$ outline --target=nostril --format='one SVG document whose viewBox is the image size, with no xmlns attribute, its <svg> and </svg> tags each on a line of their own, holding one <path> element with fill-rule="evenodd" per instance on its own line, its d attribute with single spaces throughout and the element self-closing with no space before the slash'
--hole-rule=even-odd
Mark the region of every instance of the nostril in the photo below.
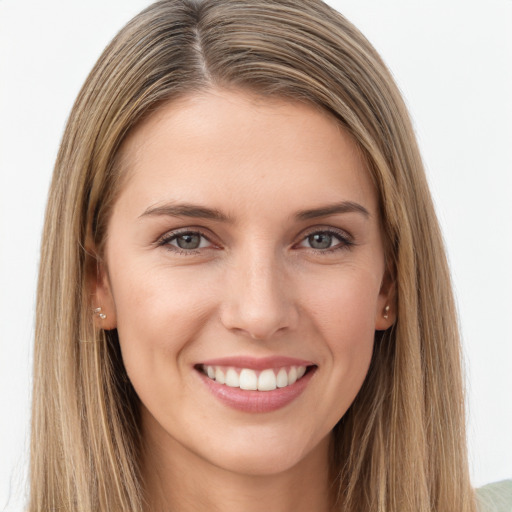
<svg viewBox="0 0 512 512">
<path fill-rule="evenodd" d="M 243 335 L 258 341 L 266 340 L 276 335 L 291 330 L 298 328 L 299 316 L 294 300 L 289 300 L 282 294 L 286 286 L 280 286 L 275 278 L 271 284 L 250 284 L 242 280 L 232 287 L 228 287 L 227 295 L 221 307 L 220 314 L 220 319 L 224 327 L 232 332 Z M 260 281 L 269 281 L 269 277 L 262 277 Z"/>
</svg>

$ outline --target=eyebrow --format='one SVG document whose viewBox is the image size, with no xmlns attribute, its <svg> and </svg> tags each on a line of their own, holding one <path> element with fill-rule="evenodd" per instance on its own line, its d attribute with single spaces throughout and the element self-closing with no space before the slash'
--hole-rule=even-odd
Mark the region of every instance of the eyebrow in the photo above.
<svg viewBox="0 0 512 512">
<path fill-rule="evenodd" d="M 232 218 L 229 217 L 217 209 L 205 207 L 188 203 L 181 203 L 179 204 L 170 203 L 161 205 L 148 207 L 138 218 L 143 218 L 147 216 L 162 216 L 183 217 L 200 218 L 213 220 L 223 222 L 233 222 Z M 360 204 L 350 201 L 343 202 L 312 209 L 301 210 L 295 214 L 296 220 L 303 221 L 337 214 L 352 213 L 357 213 L 362 214 L 366 219 L 371 216 L 368 210 Z"/>
<path fill-rule="evenodd" d="M 171 203 L 162 205 L 148 207 L 138 218 L 143 218 L 147 216 L 161 216 L 184 217 L 188 217 L 209 219 L 224 222 L 232 222 L 230 218 L 217 209 L 209 208 L 197 205 L 186 203 L 174 204 Z"/>
<path fill-rule="evenodd" d="M 324 206 L 318 208 L 299 211 L 295 216 L 297 220 L 308 220 L 321 217 L 324 217 L 336 214 L 353 213 L 357 213 L 361 214 L 366 218 L 371 217 L 370 213 L 366 208 L 359 204 L 351 201 L 345 201 L 340 203 Z"/>
</svg>

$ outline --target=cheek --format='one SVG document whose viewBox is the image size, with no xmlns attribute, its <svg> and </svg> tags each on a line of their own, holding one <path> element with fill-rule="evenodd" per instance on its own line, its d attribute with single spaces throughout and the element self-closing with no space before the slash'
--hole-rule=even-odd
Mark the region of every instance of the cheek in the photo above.
<svg viewBox="0 0 512 512">
<path fill-rule="evenodd" d="M 372 355 L 375 333 L 375 313 L 378 302 L 380 283 L 371 273 L 349 271 L 317 283 L 316 291 L 310 294 L 307 305 L 309 318 L 314 322 L 313 329 L 319 339 L 323 341 L 324 351 L 324 367 L 330 376 L 330 385 L 325 398 L 336 404 L 332 410 L 332 422 L 336 423 L 346 411 L 356 396 L 367 374 Z"/>
<path fill-rule="evenodd" d="M 313 319 L 317 329 L 321 331 L 326 339 L 330 341 L 329 345 L 334 349 L 341 345 L 348 349 L 352 346 L 356 349 L 362 341 L 373 340 L 375 329 L 375 315 L 379 299 L 380 281 L 373 273 L 357 268 L 346 268 L 338 272 L 334 272 L 330 275 L 326 274 L 322 279 L 316 278 L 313 285 L 305 283 L 303 295 L 309 298 L 305 302 L 309 316 Z M 309 290 L 307 294 L 305 288 Z"/>
<path fill-rule="evenodd" d="M 169 376 L 168 368 L 170 364 L 177 368 L 181 352 L 202 328 L 213 308 L 212 298 L 208 293 L 211 287 L 198 286 L 201 280 L 191 278 L 187 272 L 172 272 L 168 269 L 152 267 L 149 272 L 142 268 L 134 268 L 113 277 L 113 282 L 118 284 L 113 290 L 116 309 L 117 327 L 124 363 L 132 381 L 148 381 L 161 374 Z"/>
</svg>

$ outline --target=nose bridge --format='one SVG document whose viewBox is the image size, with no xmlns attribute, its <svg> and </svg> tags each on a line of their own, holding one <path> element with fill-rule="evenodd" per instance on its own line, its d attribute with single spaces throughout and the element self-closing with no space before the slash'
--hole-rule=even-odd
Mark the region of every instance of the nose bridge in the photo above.
<svg viewBox="0 0 512 512">
<path fill-rule="evenodd" d="M 297 316 L 293 299 L 292 286 L 281 258 L 276 250 L 268 243 L 256 243 L 240 251 L 231 263 L 227 280 L 227 292 L 223 306 L 222 321 L 228 329 L 242 332 L 254 339 L 265 339 L 282 330 L 294 327 L 297 320 Z"/>
</svg>

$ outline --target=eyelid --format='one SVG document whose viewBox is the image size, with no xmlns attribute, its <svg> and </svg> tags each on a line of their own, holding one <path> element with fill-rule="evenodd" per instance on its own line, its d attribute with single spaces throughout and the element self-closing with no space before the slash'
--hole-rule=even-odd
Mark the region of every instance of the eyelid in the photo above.
<svg viewBox="0 0 512 512">
<path fill-rule="evenodd" d="M 305 237 L 318 232 L 326 232 L 339 235 L 344 237 L 348 239 L 352 239 L 352 236 L 347 230 L 329 225 L 325 225 L 319 224 L 321 225 L 316 225 L 308 227 L 302 232 L 301 236 Z"/>
<path fill-rule="evenodd" d="M 204 231 L 208 231 L 201 227 L 191 226 L 188 226 L 167 231 L 154 242 L 155 245 L 168 248 L 171 251 L 186 254 L 196 254 L 203 250 L 213 248 L 220 248 L 219 244 L 212 241 L 212 236 Z M 312 247 L 307 247 L 301 246 L 305 249 L 313 251 L 317 253 L 327 253 L 332 252 L 338 249 L 348 249 L 355 245 L 354 239 L 352 235 L 344 229 L 328 226 L 317 225 L 313 226 L 302 232 L 298 241 L 293 246 L 294 248 L 299 247 L 310 236 L 317 233 L 325 233 L 336 237 L 340 242 L 334 246 L 326 249 L 316 249 Z M 184 234 L 196 234 L 210 243 L 209 247 L 200 247 L 196 249 L 184 249 L 169 243 Z"/>
<path fill-rule="evenodd" d="M 187 254 L 194 254 L 201 250 L 208 249 L 217 245 L 211 240 L 211 236 L 208 235 L 203 228 L 186 226 L 188 227 L 185 227 L 167 231 L 166 233 L 162 235 L 155 241 L 155 245 L 164 247 L 165 245 L 169 250 Z M 195 249 L 183 249 L 169 243 L 181 235 L 185 235 L 186 234 L 196 234 L 209 242 L 210 246 L 208 247 L 203 247 Z"/>
<path fill-rule="evenodd" d="M 347 231 L 343 229 L 331 226 L 321 225 L 318 225 L 310 227 L 301 233 L 301 240 L 316 233 L 327 233 L 335 235 L 348 241 L 353 241 L 353 236 Z"/>
<path fill-rule="evenodd" d="M 355 245 L 353 236 L 345 230 L 329 226 L 313 226 L 302 233 L 299 242 L 295 246 L 302 244 L 308 237 L 317 233 L 325 233 L 337 237 L 340 241 L 340 243 L 332 247 L 325 249 L 317 249 L 310 247 L 303 247 L 306 249 L 321 253 L 326 253 L 334 251 L 338 249 L 345 249 L 350 248 Z"/>
</svg>

